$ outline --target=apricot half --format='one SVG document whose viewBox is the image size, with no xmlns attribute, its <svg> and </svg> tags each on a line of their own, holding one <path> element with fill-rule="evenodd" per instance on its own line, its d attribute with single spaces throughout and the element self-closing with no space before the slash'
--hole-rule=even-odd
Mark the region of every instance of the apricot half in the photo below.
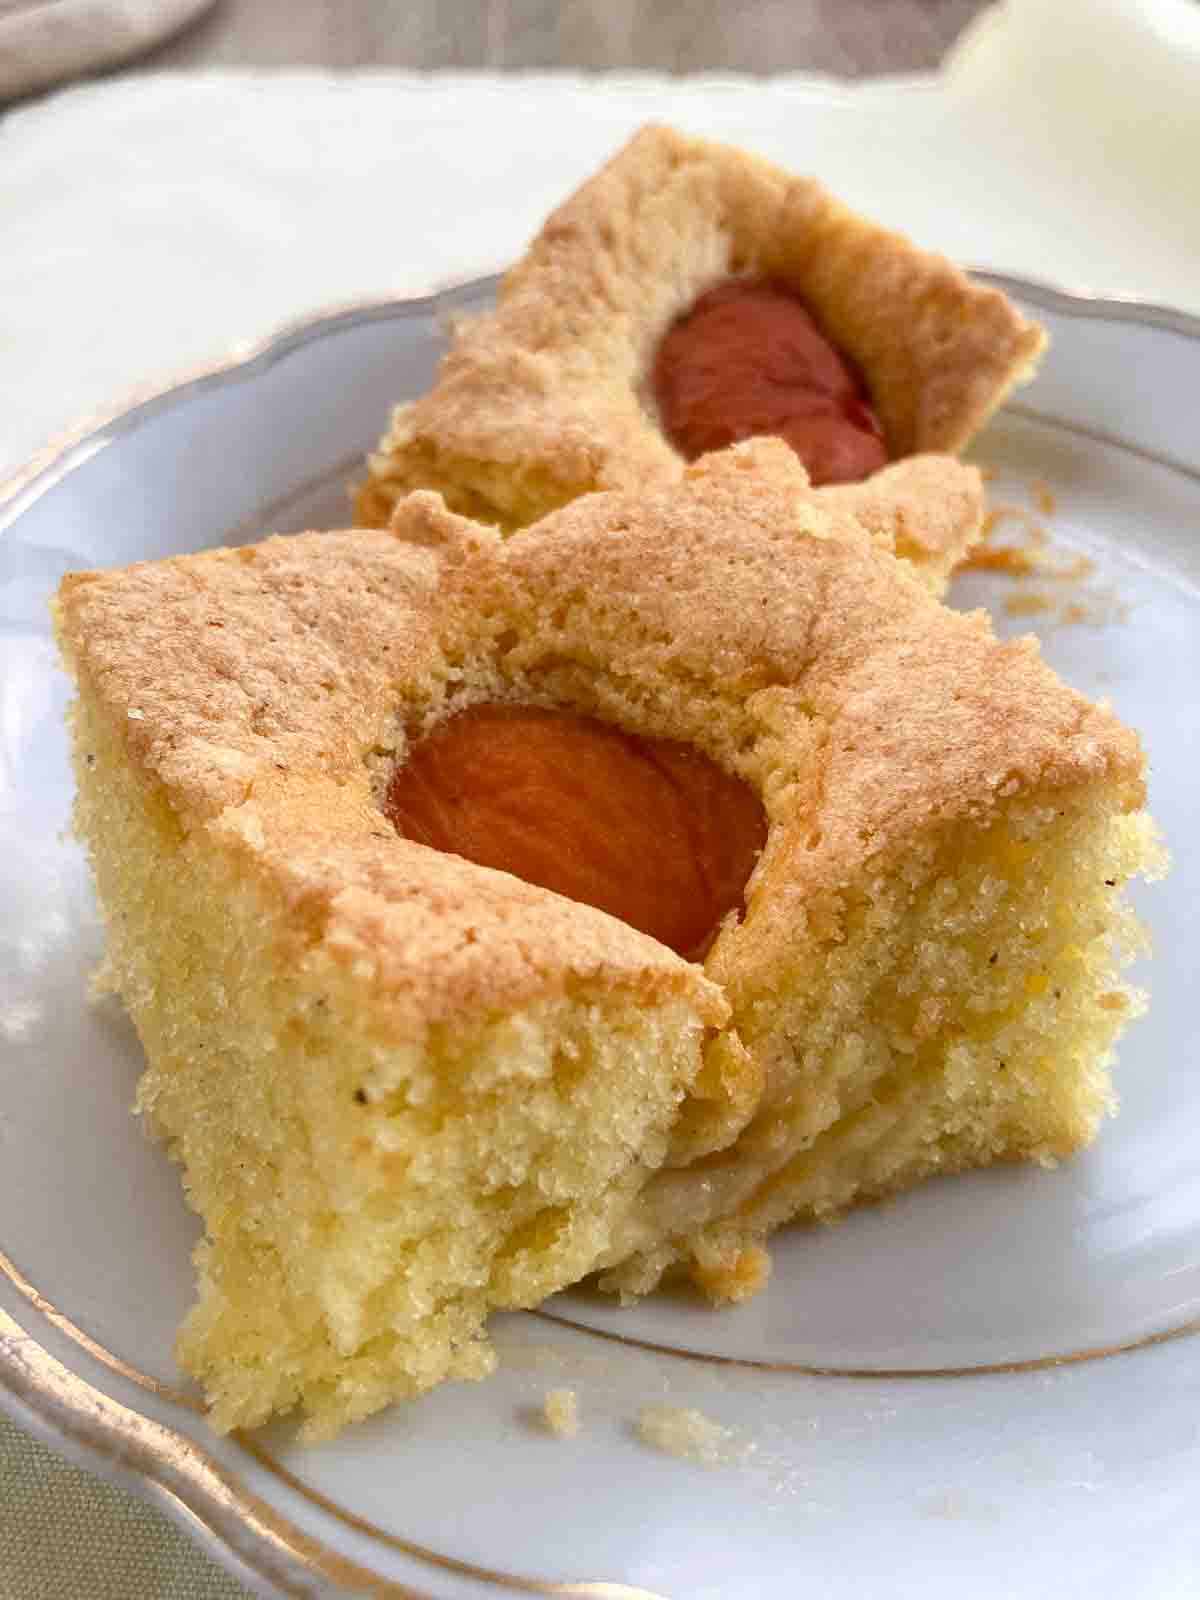
<svg viewBox="0 0 1200 1600">
<path fill-rule="evenodd" d="M 760 800 L 747 785 L 686 743 L 636 735 L 573 712 L 485 703 L 454 716 L 417 744 L 389 781 L 383 809 L 401 836 L 515 876 L 610 913 L 690 959 L 700 959 L 725 914 L 742 904 L 744 887 L 766 839 L 766 820 Z"/>
<path fill-rule="evenodd" d="M 825 336 L 802 301 L 786 287 L 772 282 L 735 278 L 708 290 L 669 330 L 658 349 L 654 371 L 655 396 L 664 430 L 672 444 L 689 460 L 756 435 L 783 437 L 801 459 L 815 485 L 861 480 L 888 463 L 888 450 L 860 375 Z"/>
</svg>

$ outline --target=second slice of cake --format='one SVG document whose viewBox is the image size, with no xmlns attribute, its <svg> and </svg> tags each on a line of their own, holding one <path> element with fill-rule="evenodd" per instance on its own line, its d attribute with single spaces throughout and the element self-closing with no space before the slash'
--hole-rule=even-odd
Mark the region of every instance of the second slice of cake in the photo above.
<svg viewBox="0 0 1200 1600">
<path fill-rule="evenodd" d="M 816 484 L 853 481 L 917 453 L 961 451 L 1015 385 L 1030 378 L 1046 338 L 998 289 L 971 280 L 952 263 L 849 209 L 812 178 L 798 176 L 740 149 L 653 125 L 642 129 L 550 217 L 500 285 L 496 310 L 460 322 L 432 389 L 396 409 L 357 498 L 357 520 L 382 527 L 404 493 L 426 487 L 442 493 L 451 508 L 512 532 L 584 493 L 600 490 L 644 491 L 668 486 L 698 454 L 754 436 L 782 436 L 794 446 Z M 903 551 L 920 568 L 926 561 L 919 543 Z"/>
</svg>

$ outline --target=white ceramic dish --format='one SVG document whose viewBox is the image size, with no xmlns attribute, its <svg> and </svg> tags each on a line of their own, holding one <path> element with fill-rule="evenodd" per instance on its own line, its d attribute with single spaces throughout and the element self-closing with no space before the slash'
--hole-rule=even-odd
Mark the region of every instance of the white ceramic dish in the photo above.
<svg viewBox="0 0 1200 1600">
<path fill-rule="evenodd" d="M 62 718 L 69 693 L 50 640 L 45 603 L 61 574 L 343 519 L 345 488 L 392 401 L 429 381 L 447 312 L 485 304 L 493 284 L 321 317 L 80 435 L 0 493 L 0 1400 L 26 1426 L 160 1499 L 245 1582 L 264 1594 L 358 1592 L 479 1600 L 510 1592 L 693 1600 L 773 1595 L 1178 1596 L 1200 1584 L 1200 1248 L 1200 1088 L 1192 1009 L 1200 934 L 1200 858 L 1194 850 L 1200 766 L 1200 320 L 1005 282 L 1052 329 L 1052 350 L 1036 385 L 989 427 L 975 454 L 996 468 L 992 499 L 1027 503 L 1041 482 L 1058 501 L 1049 523 L 1056 558 L 1085 554 L 1095 569 L 1077 580 L 971 575 L 956 585 L 955 603 L 989 605 L 1004 633 L 1037 626 L 1050 662 L 1087 693 L 1107 695 L 1144 736 L 1153 762 L 1152 804 L 1176 855 L 1171 879 L 1138 894 L 1156 941 L 1151 1012 L 1127 1034 L 1117 1075 L 1124 1108 L 1089 1154 L 1057 1171 L 1006 1170 L 938 1183 L 833 1228 L 781 1237 L 771 1287 L 749 1306 L 720 1315 L 666 1296 L 624 1312 L 584 1294 L 561 1296 L 543 1314 L 499 1319 L 502 1370 L 484 1386 L 449 1386 L 315 1449 L 299 1448 L 288 1425 L 217 1440 L 171 1360 L 172 1336 L 192 1292 L 189 1253 L 197 1232 L 174 1171 L 128 1115 L 140 1052 L 123 1014 L 84 995 L 100 942 L 85 865 L 66 829 L 71 795 Z M 641 1406 L 695 1406 L 730 1429 L 726 1463 L 707 1468 L 651 1452 L 633 1430 Z M 579 1394 L 581 1432 L 555 1441 L 535 1421 L 545 1390 L 566 1385 Z M 1054 608 L 1017 617 L 1004 608 L 1018 591 Z"/>
</svg>

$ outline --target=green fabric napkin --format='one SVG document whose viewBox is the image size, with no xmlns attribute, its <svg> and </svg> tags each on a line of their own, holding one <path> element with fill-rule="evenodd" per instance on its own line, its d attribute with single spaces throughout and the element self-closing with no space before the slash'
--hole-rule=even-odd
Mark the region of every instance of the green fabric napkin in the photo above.
<svg viewBox="0 0 1200 1600">
<path fill-rule="evenodd" d="M 163 1513 L 133 1495 L 78 1468 L 0 1415 L 0 1600 L 186 1600 L 246 1600 L 247 1592 L 189 1540 Z"/>
</svg>

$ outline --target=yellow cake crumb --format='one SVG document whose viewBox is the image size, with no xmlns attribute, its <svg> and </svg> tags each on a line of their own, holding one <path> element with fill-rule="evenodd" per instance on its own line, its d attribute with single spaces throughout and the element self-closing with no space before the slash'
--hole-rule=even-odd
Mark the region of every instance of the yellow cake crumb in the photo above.
<svg viewBox="0 0 1200 1600">
<path fill-rule="evenodd" d="M 771 1257 L 763 1246 L 754 1245 L 747 1247 L 736 1247 L 731 1259 L 727 1261 L 719 1255 L 714 1259 L 698 1260 L 692 1269 L 692 1279 L 714 1304 L 739 1303 L 758 1293 L 768 1281 L 771 1273 Z"/>
<path fill-rule="evenodd" d="M 664 1404 L 651 1404 L 641 1407 L 636 1422 L 636 1431 L 642 1442 L 670 1456 L 708 1467 L 728 1464 L 739 1455 L 733 1431 L 695 1408 L 685 1408 Z"/>
<path fill-rule="evenodd" d="M 1041 479 L 1036 479 L 1031 485 L 1031 496 L 1039 513 L 1047 517 L 1055 515 L 1057 507 L 1056 497 L 1047 482 Z"/>
<path fill-rule="evenodd" d="M 1003 604 L 1003 608 L 1007 614 L 1015 616 L 1045 613 L 1054 610 L 1055 602 L 1051 597 L 1038 591 L 1024 591 L 1005 597 Z"/>
<path fill-rule="evenodd" d="M 543 1404 L 543 1416 L 548 1430 L 557 1437 L 570 1438 L 577 1436 L 579 1427 L 577 1393 L 570 1388 L 558 1388 L 546 1392 Z"/>
</svg>

